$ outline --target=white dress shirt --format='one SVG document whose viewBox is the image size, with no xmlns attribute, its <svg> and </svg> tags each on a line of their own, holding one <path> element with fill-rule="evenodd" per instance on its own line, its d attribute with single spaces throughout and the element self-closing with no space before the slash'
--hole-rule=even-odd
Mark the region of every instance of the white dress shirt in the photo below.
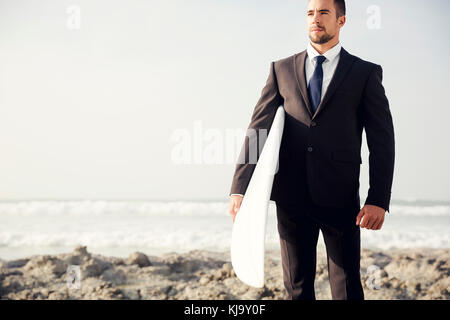
<svg viewBox="0 0 450 320">
<path fill-rule="evenodd" d="M 329 49 L 329 50 L 322 54 L 327 59 L 322 63 L 323 74 L 323 78 L 321 98 L 322 100 L 324 96 L 333 76 L 339 61 L 341 48 L 342 47 L 339 41 L 335 46 Z M 307 48 L 307 58 L 305 62 L 305 70 L 307 83 L 307 87 L 314 72 L 316 62 L 315 57 L 321 55 L 321 54 L 316 51 L 309 41 Z M 242 197 L 244 196 L 241 194 L 230 194 L 233 195 L 238 195 Z"/>
<path fill-rule="evenodd" d="M 322 85 L 321 100 L 324 96 L 333 76 L 339 61 L 341 48 L 342 47 L 339 41 L 335 46 L 330 49 L 323 54 L 322 55 L 327 59 L 322 63 L 323 75 L 323 81 Z M 306 74 L 307 86 L 308 86 L 313 74 L 315 69 L 316 61 L 315 57 L 320 55 L 309 42 L 307 49 L 307 58 L 305 62 L 305 70 Z"/>
</svg>

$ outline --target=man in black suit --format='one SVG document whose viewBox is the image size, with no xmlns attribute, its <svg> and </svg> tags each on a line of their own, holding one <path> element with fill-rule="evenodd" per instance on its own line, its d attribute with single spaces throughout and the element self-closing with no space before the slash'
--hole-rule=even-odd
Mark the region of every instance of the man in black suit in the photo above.
<svg viewBox="0 0 450 320">
<path fill-rule="evenodd" d="M 255 107 L 248 130 L 270 129 L 278 106 L 283 105 L 286 113 L 285 123 L 279 157 L 279 168 L 275 176 L 270 199 L 276 202 L 284 282 L 288 299 L 315 299 L 314 284 L 316 269 L 316 248 L 319 230 L 322 231 L 327 251 L 330 286 L 333 299 L 365 299 L 360 278 L 360 227 L 372 230 L 380 230 L 390 203 L 394 168 L 395 149 L 393 124 L 388 102 L 382 83 L 382 66 L 361 59 L 348 53 L 339 43 L 339 33 L 346 21 L 344 0 L 309 0 L 307 14 L 310 42 L 307 49 L 291 56 L 271 63 L 268 80 Z M 258 135 L 246 136 L 233 178 L 230 196 L 230 210 L 233 220 L 238 212 L 256 164 L 246 160 L 252 159 L 251 150 L 260 150 L 264 143 Z M 369 190 L 364 206 L 360 209 L 359 183 L 362 133 L 365 129 L 369 153 Z"/>
</svg>

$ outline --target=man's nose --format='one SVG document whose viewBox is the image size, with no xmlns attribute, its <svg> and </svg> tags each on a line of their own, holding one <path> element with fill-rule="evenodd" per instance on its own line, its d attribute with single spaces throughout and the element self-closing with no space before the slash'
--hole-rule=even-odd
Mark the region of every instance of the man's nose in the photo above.
<svg viewBox="0 0 450 320">
<path fill-rule="evenodd" d="M 318 25 L 320 24 L 320 14 L 317 10 L 314 14 L 313 18 L 314 24 L 315 22 L 317 26 Z"/>
</svg>

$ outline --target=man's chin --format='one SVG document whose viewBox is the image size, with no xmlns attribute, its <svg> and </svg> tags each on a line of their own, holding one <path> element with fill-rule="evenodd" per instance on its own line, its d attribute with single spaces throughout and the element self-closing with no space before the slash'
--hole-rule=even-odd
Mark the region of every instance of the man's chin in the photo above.
<svg viewBox="0 0 450 320">
<path fill-rule="evenodd" d="M 313 36 L 310 35 L 310 39 L 313 43 L 318 44 L 323 44 L 328 42 L 333 38 L 325 36 L 321 37 Z"/>
</svg>

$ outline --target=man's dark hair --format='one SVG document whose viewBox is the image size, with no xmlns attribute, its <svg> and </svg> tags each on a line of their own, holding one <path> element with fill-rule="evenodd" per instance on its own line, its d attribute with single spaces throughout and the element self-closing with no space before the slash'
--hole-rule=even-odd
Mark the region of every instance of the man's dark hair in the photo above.
<svg viewBox="0 0 450 320">
<path fill-rule="evenodd" d="M 334 0 L 334 4 L 336 9 L 336 17 L 339 18 L 341 16 L 345 16 L 346 14 L 346 7 L 345 0 Z"/>
<path fill-rule="evenodd" d="M 341 16 L 345 16 L 346 14 L 346 7 L 345 0 L 334 0 L 334 2 L 336 10 L 336 14 L 337 18 Z"/>
</svg>

